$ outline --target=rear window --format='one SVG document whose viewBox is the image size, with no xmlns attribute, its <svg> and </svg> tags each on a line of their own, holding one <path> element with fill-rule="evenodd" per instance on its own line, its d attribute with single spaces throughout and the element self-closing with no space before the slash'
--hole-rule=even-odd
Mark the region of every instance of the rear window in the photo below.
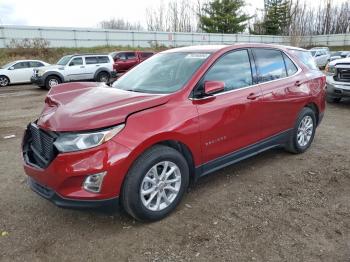
<svg viewBox="0 0 350 262">
<path fill-rule="evenodd" d="M 43 63 L 36 61 L 30 61 L 30 66 L 31 68 L 36 67 L 42 67 L 45 65 Z"/>
<path fill-rule="evenodd" d="M 98 57 L 85 57 L 85 60 L 86 64 L 97 64 L 98 63 L 97 58 Z"/>
<path fill-rule="evenodd" d="M 299 58 L 302 63 L 307 67 L 312 70 L 319 70 L 310 52 L 309 51 L 297 50 L 293 49 L 289 51 Z"/>
<path fill-rule="evenodd" d="M 126 55 L 127 59 L 135 59 L 136 58 L 136 54 L 133 52 L 127 52 Z"/>
<path fill-rule="evenodd" d="M 287 76 L 286 69 L 282 55 L 281 51 L 272 49 L 254 48 L 254 54 L 255 58 L 259 76 L 259 82 L 265 82 L 274 80 L 282 78 Z"/>
</svg>

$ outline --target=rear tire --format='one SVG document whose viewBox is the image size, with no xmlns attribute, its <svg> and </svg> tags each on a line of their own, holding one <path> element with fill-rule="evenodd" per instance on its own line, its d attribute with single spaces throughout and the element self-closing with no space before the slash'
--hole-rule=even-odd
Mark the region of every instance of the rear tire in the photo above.
<svg viewBox="0 0 350 262">
<path fill-rule="evenodd" d="M 97 82 L 98 82 L 107 83 L 105 84 L 109 83 L 110 77 L 110 75 L 106 72 L 102 72 L 98 73 L 98 74 L 96 78 Z"/>
<path fill-rule="evenodd" d="M 0 76 L 0 87 L 5 87 L 9 85 L 10 81 L 8 77 L 4 76 Z"/>
<path fill-rule="evenodd" d="M 127 213 L 136 219 L 142 221 L 156 221 L 161 219 L 170 214 L 176 207 L 181 200 L 189 182 L 189 170 L 188 165 L 184 157 L 176 149 L 161 145 L 156 145 L 145 152 L 137 159 L 129 171 L 125 179 L 122 189 L 121 202 Z"/>
<path fill-rule="evenodd" d="M 61 83 L 62 82 L 60 78 L 56 76 L 48 76 L 45 81 L 45 88 L 49 90 L 53 87 Z"/>
<path fill-rule="evenodd" d="M 316 119 L 315 114 L 313 110 L 307 107 L 306 107 L 300 112 L 291 135 L 289 141 L 285 147 L 286 150 L 290 152 L 295 154 L 304 153 L 311 145 L 314 138 L 315 133 L 316 129 Z"/>
</svg>

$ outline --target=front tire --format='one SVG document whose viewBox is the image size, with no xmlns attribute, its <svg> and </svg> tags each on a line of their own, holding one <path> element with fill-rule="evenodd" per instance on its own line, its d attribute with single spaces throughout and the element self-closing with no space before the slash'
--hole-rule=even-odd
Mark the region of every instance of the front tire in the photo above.
<svg viewBox="0 0 350 262">
<path fill-rule="evenodd" d="M 56 76 L 48 76 L 45 81 L 45 88 L 49 90 L 53 87 L 61 83 L 62 82 L 60 78 Z"/>
<path fill-rule="evenodd" d="M 121 198 L 123 206 L 127 213 L 136 219 L 142 221 L 156 221 L 161 219 L 170 214 L 176 207 L 181 200 L 189 182 L 189 170 L 188 165 L 184 157 L 176 149 L 161 145 L 156 145 L 145 152 L 137 159 L 129 171 L 123 185 Z"/>
<path fill-rule="evenodd" d="M 293 153 L 298 154 L 305 152 L 311 145 L 314 138 L 315 133 L 316 129 L 316 119 L 315 114 L 313 110 L 307 107 L 306 107 L 300 112 L 293 130 L 289 141 L 286 146 L 286 150 Z"/>
<path fill-rule="evenodd" d="M 0 76 L 0 87 L 4 87 L 8 86 L 10 82 L 8 77 L 4 76 Z"/>
</svg>

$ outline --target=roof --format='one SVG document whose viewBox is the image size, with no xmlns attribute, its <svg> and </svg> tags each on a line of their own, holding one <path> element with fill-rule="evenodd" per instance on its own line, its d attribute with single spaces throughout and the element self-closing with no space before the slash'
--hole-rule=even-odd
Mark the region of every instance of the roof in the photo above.
<svg viewBox="0 0 350 262">
<path fill-rule="evenodd" d="M 235 48 L 233 47 L 240 48 L 261 47 L 271 48 L 290 49 L 305 51 L 307 50 L 297 47 L 289 46 L 274 44 L 254 43 L 235 43 L 231 45 L 200 45 L 184 47 L 170 49 L 163 52 L 163 53 L 182 52 L 206 52 L 213 53 L 226 48 Z"/>
<path fill-rule="evenodd" d="M 219 50 L 231 46 L 229 45 L 197 45 L 195 46 L 191 46 L 176 48 L 171 49 L 164 51 L 164 53 L 179 52 L 215 52 Z"/>
</svg>

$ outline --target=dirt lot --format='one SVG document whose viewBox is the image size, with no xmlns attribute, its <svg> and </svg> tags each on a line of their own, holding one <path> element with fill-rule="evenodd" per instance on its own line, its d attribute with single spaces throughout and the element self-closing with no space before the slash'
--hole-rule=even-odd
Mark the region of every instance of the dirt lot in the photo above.
<svg viewBox="0 0 350 262">
<path fill-rule="evenodd" d="M 222 170 L 201 180 L 185 197 L 181 204 L 171 216 L 157 223 L 143 224 L 134 221 L 124 214 L 108 211 L 81 211 L 61 209 L 40 198 L 27 187 L 20 156 L 20 140 L 25 125 L 36 118 L 40 112 L 46 92 L 30 85 L 4 88 L 0 92 L 0 261 L 7 261 L 217 261 L 350 261 L 350 101 L 329 105 L 323 122 L 318 131 L 312 148 L 303 155 L 292 155 L 280 150 L 274 150 Z M 8 140 L 3 137 L 13 134 L 17 136 Z"/>
</svg>

